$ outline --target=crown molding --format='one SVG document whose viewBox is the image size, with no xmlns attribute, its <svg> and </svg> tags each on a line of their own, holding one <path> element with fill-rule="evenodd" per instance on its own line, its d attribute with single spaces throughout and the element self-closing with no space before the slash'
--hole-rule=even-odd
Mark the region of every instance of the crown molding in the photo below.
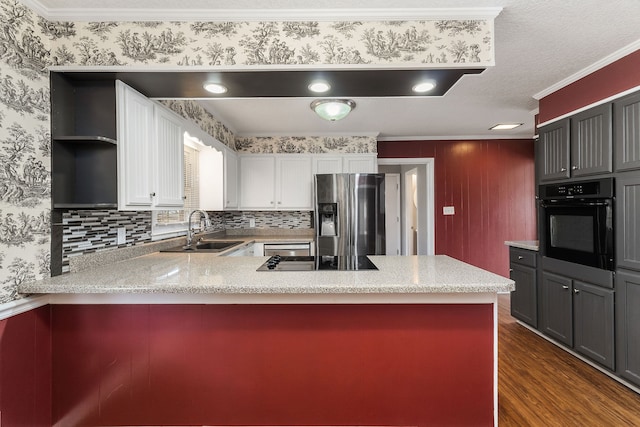
<svg viewBox="0 0 640 427">
<path fill-rule="evenodd" d="M 174 9 L 110 8 L 48 8 L 38 0 L 22 0 L 23 4 L 29 7 L 45 19 L 53 21 L 95 21 L 99 22 L 114 21 L 124 22 L 131 21 L 206 21 L 217 22 L 292 21 L 408 21 L 449 19 L 453 20 L 472 19 L 494 19 L 502 12 L 502 7 L 454 8 L 406 8 L 308 9 Z"/>
<path fill-rule="evenodd" d="M 573 83 L 588 75 L 593 73 L 618 60 L 640 49 L 640 39 L 607 56 L 601 60 L 589 66 L 545 89 L 533 95 L 534 99 L 539 100 Z"/>
</svg>

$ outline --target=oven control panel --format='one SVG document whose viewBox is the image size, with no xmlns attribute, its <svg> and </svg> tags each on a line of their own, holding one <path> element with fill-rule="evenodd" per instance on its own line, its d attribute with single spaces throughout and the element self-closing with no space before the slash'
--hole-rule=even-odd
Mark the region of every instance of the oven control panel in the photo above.
<svg viewBox="0 0 640 427">
<path fill-rule="evenodd" d="M 613 195 L 613 178 L 601 179 L 602 180 L 555 184 L 541 185 L 539 193 L 542 199 L 550 199 L 581 198 L 611 198 Z"/>
</svg>

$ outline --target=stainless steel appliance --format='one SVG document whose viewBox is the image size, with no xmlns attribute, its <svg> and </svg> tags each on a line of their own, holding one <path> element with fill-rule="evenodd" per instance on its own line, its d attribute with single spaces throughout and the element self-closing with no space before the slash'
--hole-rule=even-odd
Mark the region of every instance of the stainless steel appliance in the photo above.
<svg viewBox="0 0 640 427">
<path fill-rule="evenodd" d="M 316 255 L 323 256 L 348 256 L 385 255 L 385 223 L 384 174 L 317 174 L 314 180 L 315 206 Z"/>
<path fill-rule="evenodd" d="M 377 270 L 375 264 L 366 256 L 284 256 L 274 255 L 257 269 L 257 271 L 304 271 L 327 270 Z"/>
<path fill-rule="evenodd" d="M 276 255 L 285 256 L 311 256 L 311 244 L 307 242 L 305 243 L 264 243 L 264 256 L 272 256 Z"/>
<path fill-rule="evenodd" d="M 543 256 L 608 270 L 615 269 L 613 218 L 614 178 L 604 178 L 599 180 L 543 185 L 539 186 L 540 208 L 540 245 Z"/>
</svg>

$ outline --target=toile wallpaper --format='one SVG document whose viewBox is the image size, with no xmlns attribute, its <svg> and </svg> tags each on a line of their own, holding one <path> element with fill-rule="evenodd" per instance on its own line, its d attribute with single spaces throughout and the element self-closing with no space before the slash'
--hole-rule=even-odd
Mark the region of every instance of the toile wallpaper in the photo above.
<svg viewBox="0 0 640 427">
<path fill-rule="evenodd" d="M 208 67 L 308 65 L 426 66 L 492 66 L 494 61 L 493 20 L 453 20 L 366 22 L 357 21 L 327 22 L 53 22 L 40 17 L 17 0 L 0 0 L 0 113 L 0 303 L 19 299 L 16 288 L 21 283 L 50 275 L 50 112 L 48 69 L 52 66 L 167 67 L 190 67 L 201 70 Z M 236 140 L 229 130 L 196 103 L 177 101 L 165 103 L 181 115 L 194 121 L 223 143 L 235 149 L 251 152 L 375 152 L 375 139 L 366 137 L 332 138 L 246 138 Z"/>
</svg>

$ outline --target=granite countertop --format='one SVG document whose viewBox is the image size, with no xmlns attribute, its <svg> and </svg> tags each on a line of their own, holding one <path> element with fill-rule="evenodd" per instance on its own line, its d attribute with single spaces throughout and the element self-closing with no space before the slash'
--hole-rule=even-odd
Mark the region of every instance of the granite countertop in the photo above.
<svg viewBox="0 0 640 427">
<path fill-rule="evenodd" d="M 369 256 L 379 270 L 343 271 L 267 272 L 255 271 L 268 257 L 221 257 L 210 254 L 154 253 L 131 259 L 20 285 L 18 291 L 27 294 L 47 293 L 52 294 L 271 294 L 330 294 L 485 293 L 505 292 L 514 290 L 514 281 L 446 256 Z"/>
<path fill-rule="evenodd" d="M 536 240 L 524 240 L 520 241 L 505 241 L 505 245 L 507 246 L 536 251 L 540 250 L 539 249 L 539 242 Z"/>
</svg>

